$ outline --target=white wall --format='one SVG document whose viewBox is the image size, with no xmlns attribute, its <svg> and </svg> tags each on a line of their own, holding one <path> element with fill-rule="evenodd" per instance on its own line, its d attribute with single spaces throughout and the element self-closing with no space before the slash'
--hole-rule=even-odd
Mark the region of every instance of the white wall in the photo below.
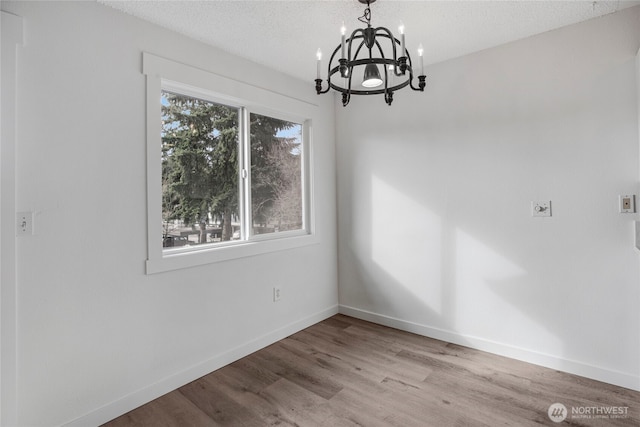
<svg viewBox="0 0 640 427">
<path fill-rule="evenodd" d="M 17 238 L 17 405 L 18 426 L 88 425 L 99 424 L 230 361 L 337 312 L 337 290 L 334 115 L 332 98 L 317 97 L 308 81 L 303 83 L 92 2 L 2 2 L 2 9 L 24 18 L 25 42 L 18 52 L 16 202 L 17 211 L 36 211 L 35 235 Z M 142 50 L 317 104 L 314 155 L 316 217 L 319 245 L 155 275 L 145 275 L 146 246 L 145 79 L 141 71 Z M 272 286 L 282 286 L 282 301 L 272 303 Z"/>
<path fill-rule="evenodd" d="M 17 425 L 96 425 L 262 345 L 333 313 L 337 302 L 335 240 L 335 168 L 333 108 L 330 97 L 316 97 L 307 85 L 92 2 L 2 2 L 2 9 L 24 17 L 25 41 L 18 51 L 16 209 L 37 211 L 34 236 L 17 238 Z M 338 158 L 340 301 L 344 312 L 640 389 L 640 355 L 640 265 L 631 235 L 634 216 L 617 214 L 617 194 L 638 193 L 638 120 L 633 62 L 640 38 L 640 8 L 613 15 L 430 67 L 426 94 L 398 93 L 391 109 L 379 98 L 357 99 L 337 114 Z M 142 50 L 319 104 L 315 153 L 317 220 L 321 243 L 311 247 L 157 275 L 145 276 L 146 243 L 144 81 L 140 65 Z M 530 200 L 553 200 L 553 218 L 536 220 L 529 216 Z M 283 301 L 271 304 L 271 287 L 276 283 L 283 287 Z"/>
<path fill-rule="evenodd" d="M 0 425 L 15 425 L 16 401 L 15 397 L 16 381 L 16 298 L 15 239 L 11 236 L 15 235 L 13 220 L 15 216 L 15 128 L 16 84 L 17 72 L 16 61 L 17 45 L 22 44 L 23 36 L 22 18 L 2 11 L 0 23 L 1 51 L 0 92 L 0 116 L 1 120 L 0 145 L 0 314 Z"/>
<path fill-rule="evenodd" d="M 618 194 L 638 194 L 639 148 L 635 58 L 640 42 L 640 6 L 617 13 L 429 67 L 425 94 L 398 92 L 391 108 L 380 99 L 352 97 L 350 105 L 337 111 L 339 246 L 339 296 L 341 312 L 640 390 L 640 257 L 633 243 L 633 223 L 638 214 L 618 214 Z M 530 201 L 552 200 L 552 218 L 531 218 Z"/>
</svg>

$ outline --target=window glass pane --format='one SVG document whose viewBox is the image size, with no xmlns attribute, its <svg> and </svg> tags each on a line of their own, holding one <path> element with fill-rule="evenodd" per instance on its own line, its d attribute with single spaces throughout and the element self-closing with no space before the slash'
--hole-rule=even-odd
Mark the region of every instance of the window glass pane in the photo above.
<svg viewBox="0 0 640 427">
<path fill-rule="evenodd" d="M 263 234 L 291 230 L 299 230 L 303 228 L 302 156 L 302 125 L 253 113 L 250 116 L 251 174 L 251 205 L 253 234 Z"/>
<path fill-rule="evenodd" d="M 168 248 L 217 243 L 239 238 L 238 157 L 238 127 L 239 109 L 163 90 L 161 96 L 162 126 L 162 188 L 163 248 Z"/>
</svg>

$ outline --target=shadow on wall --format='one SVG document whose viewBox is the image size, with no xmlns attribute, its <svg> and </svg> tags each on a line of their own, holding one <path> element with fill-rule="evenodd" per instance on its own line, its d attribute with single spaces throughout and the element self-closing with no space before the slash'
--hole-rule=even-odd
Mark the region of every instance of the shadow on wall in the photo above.
<svg viewBox="0 0 640 427">
<path fill-rule="evenodd" d="M 640 375 L 638 259 L 630 244 L 631 218 L 617 214 L 617 193 L 636 189 L 638 161 L 636 96 L 629 88 L 635 83 L 637 40 L 632 35 L 637 12 L 595 20 L 553 33 L 548 33 L 429 67 L 430 79 L 424 94 L 398 94 L 393 108 L 378 108 L 377 99 L 355 99 L 337 115 L 340 304 L 442 331 L 472 341 L 551 366 L 638 387 Z M 535 200 L 553 200 L 553 218 L 531 218 L 530 203 Z"/>
<path fill-rule="evenodd" d="M 512 251 L 499 249 L 500 244 L 507 247 L 517 241 L 512 224 L 506 224 L 499 230 L 495 220 L 485 221 L 487 213 L 469 213 L 469 208 L 456 205 L 458 201 L 448 200 L 448 184 L 427 170 L 411 171 L 395 163 L 394 154 L 382 152 L 384 144 L 371 143 L 367 152 L 359 155 L 348 179 L 357 195 L 348 199 L 352 205 L 341 211 L 350 213 L 348 229 L 341 228 L 343 272 L 342 278 L 347 284 L 341 288 L 343 303 L 348 307 L 350 301 L 356 301 L 359 309 L 458 335 L 458 344 L 465 344 L 464 337 L 498 343 L 535 353 L 542 348 L 547 355 L 557 357 L 567 354 L 567 344 L 573 342 L 582 322 L 579 309 L 567 305 L 568 296 L 558 282 L 568 278 L 553 280 L 539 270 L 540 263 L 560 262 L 540 256 L 535 267 L 527 266 L 526 256 L 536 245 Z M 564 316 L 561 328 L 556 320 Z M 528 216 L 522 221 L 532 221 Z M 477 221 L 468 219 L 475 216 Z"/>
</svg>

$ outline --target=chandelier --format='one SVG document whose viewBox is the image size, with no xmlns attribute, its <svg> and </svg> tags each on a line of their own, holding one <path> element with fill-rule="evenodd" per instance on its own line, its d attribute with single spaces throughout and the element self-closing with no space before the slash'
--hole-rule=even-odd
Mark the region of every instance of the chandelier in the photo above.
<svg viewBox="0 0 640 427">
<path fill-rule="evenodd" d="M 316 90 L 318 95 L 326 93 L 331 89 L 342 93 L 342 103 L 344 107 L 349 103 L 351 95 L 373 95 L 384 94 L 385 103 L 391 106 L 394 92 L 408 86 L 412 89 L 418 91 L 424 91 L 426 77 L 424 73 L 423 51 L 422 44 L 417 48 L 420 60 L 420 73 L 418 77 L 418 86 L 414 87 L 414 70 L 411 58 L 405 47 L 404 25 L 399 26 L 400 40 L 394 37 L 390 30 L 384 27 L 372 28 L 371 23 L 371 15 L 370 4 L 377 0 L 357 0 L 363 4 L 367 4 L 363 16 L 357 19 L 367 27 L 354 30 L 347 39 L 346 34 L 346 28 L 343 23 L 341 30 L 341 42 L 336 48 L 330 58 L 327 70 L 327 87 L 323 89 L 323 81 L 321 77 L 321 64 L 322 54 L 319 48 L 317 52 L 317 67 Z"/>
</svg>

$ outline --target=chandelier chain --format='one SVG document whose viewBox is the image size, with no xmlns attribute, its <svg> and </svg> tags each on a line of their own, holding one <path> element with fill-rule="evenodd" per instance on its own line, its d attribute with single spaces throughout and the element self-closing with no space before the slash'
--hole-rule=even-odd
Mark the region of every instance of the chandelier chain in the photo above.
<svg viewBox="0 0 640 427">
<path fill-rule="evenodd" d="M 370 3 L 371 2 L 367 1 L 367 6 L 364 12 L 364 15 L 358 18 L 359 21 L 365 24 L 367 24 L 367 26 L 370 26 L 371 16 Z"/>
</svg>

